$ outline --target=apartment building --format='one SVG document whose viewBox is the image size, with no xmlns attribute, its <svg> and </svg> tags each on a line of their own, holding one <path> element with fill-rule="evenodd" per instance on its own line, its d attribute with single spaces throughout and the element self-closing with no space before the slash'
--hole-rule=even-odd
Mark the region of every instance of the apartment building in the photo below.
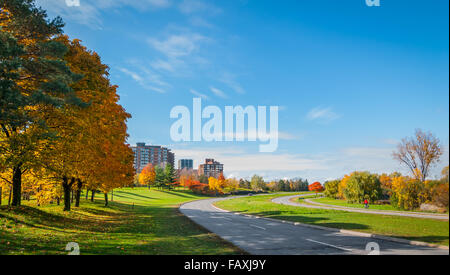
<svg viewBox="0 0 450 275">
<path fill-rule="evenodd" d="M 179 160 L 178 161 L 178 169 L 181 170 L 185 169 L 189 170 L 193 170 L 193 160 L 191 159 L 181 159 Z"/>
<path fill-rule="evenodd" d="M 224 170 L 224 165 L 218 162 L 213 159 L 206 159 L 204 164 L 201 164 L 199 167 L 198 171 L 199 175 L 204 175 L 208 177 L 213 177 L 218 178 L 220 174 L 222 174 Z"/>
<path fill-rule="evenodd" d="M 170 163 L 174 168 L 175 160 L 175 155 L 170 149 L 160 146 L 151 145 L 147 145 L 144 143 L 137 143 L 136 146 L 131 147 L 134 153 L 134 166 L 136 173 L 140 173 L 146 165 L 147 166 L 150 162 L 154 166 L 164 166 Z"/>
</svg>

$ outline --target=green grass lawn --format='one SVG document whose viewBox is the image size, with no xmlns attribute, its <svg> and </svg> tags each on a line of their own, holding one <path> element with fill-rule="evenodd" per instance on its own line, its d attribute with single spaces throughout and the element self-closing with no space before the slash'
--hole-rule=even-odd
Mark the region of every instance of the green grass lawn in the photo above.
<svg viewBox="0 0 450 275">
<path fill-rule="evenodd" d="M 341 200 L 324 197 L 325 198 L 319 198 L 312 200 L 312 201 L 320 203 L 332 205 L 337 206 L 341 206 L 355 208 L 364 208 L 364 204 L 351 204 L 344 200 Z M 403 211 L 410 212 L 412 211 L 398 209 L 391 205 L 378 205 L 370 204 L 369 210 L 371 209 L 376 210 L 380 210 L 399 211 Z M 418 210 L 414 210 L 414 212 L 422 212 L 426 213 L 428 212 Z"/>
<path fill-rule="evenodd" d="M 324 197 L 325 198 L 321 198 L 313 199 L 312 201 L 320 203 L 338 206 L 341 206 L 355 208 L 360 208 L 364 209 L 364 205 L 362 204 L 351 204 L 344 200 L 341 200 Z M 379 210 L 402 211 L 401 210 L 396 208 L 391 205 L 378 205 L 370 204 L 369 207 L 369 211 L 370 209 Z"/>
<path fill-rule="evenodd" d="M 215 203 L 218 207 L 232 211 L 261 216 L 329 227 L 384 235 L 444 245 L 449 245 L 449 222 L 447 221 L 417 218 L 357 213 L 341 211 L 320 209 L 311 209 L 300 207 L 276 204 L 270 200 L 283 195 L 268 195 L 263 196 L 246 197 L 222 201 Z"/>
<path fill-rule="evenodd" d="M 148 254 L 155 255 L 192 254 L 196 255 L 203 254 L 215 255 L 220 254 L 243 254 L 240 250 L 194 224 L 189 219 L 178 213 L 177 207 L 180 203 L 205 198 L 186 191 L 167 192 L 139 188 L 133 189 L 127 188 L 114 191 L 114 200 L 108 207 L 104 207 L 103 195 L 98 194 L 94 203 L 87 201 L 83 198 L 79 209 L 73 207 L 72 211 L 68 213 L 62 211 L 63 206 L 51 205 L 36 207 L 34 201 L 24 202 L 25 206 L 10 211 L 7 206 L 0 206 L 0 254 L 67 254 L 65 247 L 68 242 L 78 242 L 81 254 Z"/>
</svg>

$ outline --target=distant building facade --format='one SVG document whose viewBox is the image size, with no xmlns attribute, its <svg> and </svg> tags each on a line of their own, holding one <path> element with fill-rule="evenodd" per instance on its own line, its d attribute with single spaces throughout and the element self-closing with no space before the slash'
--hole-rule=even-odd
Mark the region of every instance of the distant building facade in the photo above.
<svg viewBox="0 0 450 275">
<path fill-rule="evenodd" d="M 137 143 L 136 146 L 131 147 L 134 153 L 134 166 L 136 173 L 140 173 L 144 168 L 146 166 L 150 163 L 154 166 L 164 166 L 168 164 L 172 165 L 174 168 L 175 160 L 175 154 L 169 149 L 161 146 L 147 145 L 144 143 Z"/>
<path fill-rule="evenodd" d="M 220 174 L 222 174 L 224 170 L 224 165 L 218 162 L 213 159 L 206 159 L 204 164 L 199 165 L 198 174 L 200 175 L 204 175 L 209 178 L 209 177 L 213 177 L 218 178 Z"/>
<path fill-rule="evenodd" d="M 191 159 L 181 159 L 179 160 L 178 161 L 178 169 L 181 170 L 185 169 L 189 170 L 193 170 L 193 160 Z"/>
</svg>

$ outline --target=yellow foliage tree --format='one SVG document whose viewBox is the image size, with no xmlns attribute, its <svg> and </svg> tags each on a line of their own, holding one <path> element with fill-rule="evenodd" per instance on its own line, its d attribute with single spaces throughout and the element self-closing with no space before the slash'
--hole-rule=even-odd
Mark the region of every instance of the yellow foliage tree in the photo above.
<svg viewBox="0 0 450 275">
<path fill-rule="evenodd" d="M 236 179 L 234 178 L 230 178 L 225 180 L 225 188 L 224 188 L 226 192 L 232 192 L 238 190 L 239 186 L 239 181 Z"/>
<path fill-rule="evenodd" d="M 344 192 L 347 185 L 348 180 L 350 179 L 351 175 L 345 175 L 343 179 L 340 182 L 338 186 L 338 198 L 342 199 L 346 199 L 345 196 L 345 192 Z"/>
<path fill-rule="evenodd" d="M 139 183 L 142 185 L 147 185 L 150 189 L 150 186 L 154 184 L 155 179 L 156 175 L 155 170 L 152 164 L 149 163 L 142 171 L 139 175 Z"/>
<path fill-rule="evenodd" d="M 391 203 L 395 206 L 402 209 L 408 210 L 412 210 L 420 207 L 421 204 L 429 200 L 430 196 L 426 188 L 424 183 L 417 179 L 407 177 L 399 176 L 392 179 L 392 192 Z"/>
</svg>

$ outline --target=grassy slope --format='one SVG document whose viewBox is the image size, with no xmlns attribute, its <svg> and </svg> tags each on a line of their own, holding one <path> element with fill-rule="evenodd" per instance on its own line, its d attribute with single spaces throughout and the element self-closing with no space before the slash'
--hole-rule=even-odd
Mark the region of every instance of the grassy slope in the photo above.
<svg viewBox="0 0 450 275">
<path fill-rule="evenodd" d="M 313 224 L 335 228 L 345 229 L 379 234 L 444 245 L 449 245 L 449 221 L 393 216 L 356 213 L 341 211 L 314 209 L 283 205 L 273 203 L 269 200 L 281 195 L 270 195 L 268 196 L 262 196 L 248 197 L 223 201 L 216 203 L 217 206 L 224 209 L 268 217 L 310 224 Z"/>
<path fill-rule="evenodd" d="M 70 213 L 64 213 L 61 206 L 51 205 L 40 207 L 33 207 L 34 202 L 15 210 L 10 210 L 5 206 L 0 207 L 0 254 L 66 254 L 65 247 L 68 242 L 79 242 L 81 254 L 213 254 L 240 254 L 239 250 L 195 225 L 185 217 L 178 213 L 176 206 L 181 203 L 203 198 L 188 192 L 179 191 L 175 192 L 162 192 L 139 187 L 139 189 L 124 189 L 114 191 L 114 202 L 110 202 L 110 207 L 103 207 L 102 195 L 97 196 L 98 201 L 92 203 L 82 199 L 82 206 L 78 209 L 74 208 Z"/>
</svg>

